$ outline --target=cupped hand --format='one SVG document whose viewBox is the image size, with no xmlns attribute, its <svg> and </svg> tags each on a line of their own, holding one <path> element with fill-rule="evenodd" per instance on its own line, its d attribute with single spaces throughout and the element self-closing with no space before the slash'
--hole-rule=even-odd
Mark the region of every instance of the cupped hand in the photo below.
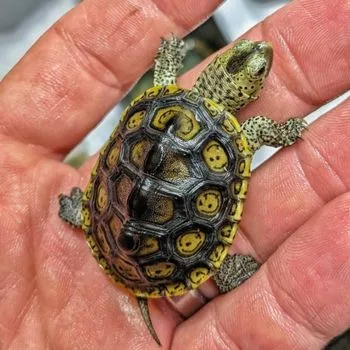
<svg viewBox="0 0 350 350">
<path fill-rule="evenodd" d="M 151 63 L 161 37 L 173 33 L 182 36 L 213 11 L 220 1 L 180 1 L 134 1 L 86 0 L 52 26 L 0 84 L 0 348 L 5 349 L 158 349 L 142 321 L 135 298 L 113 285 L 99 268 L 86 246 L 82 232 L 72 229 L 59 219 L 57 196 L 75 186 L 85 187 L 91 167 L 91 161 L 77 171 L 61 161 L 65 156 L 121 97 Z M 346 101 L 309 127 L 302 141 L 280 152 L 253 174 L 240 231 L 233 247 L 235 251 L 252 254 L 264 264 L 252 278 L 236 290 L 214 299 L 185 322 L 162 299 L 150 303 L 153 322 L 164 348 L 179 349 L 318 349 L 350 325 L 350 117 L 350 100 Z M 295 0 L 247 33 L 245 38 L 269 40 L 274 44 L 275 58 L 273 68 L 260 100 L 251 105 L 238 116 L 241 120 L 260 113 L 281 120 L 307 114 L 350 88 L 350 10 L 348 1 Z M 200 71 L 198 67 L 179 80 L 180 85 L 190 88 Z"/>
</svg>

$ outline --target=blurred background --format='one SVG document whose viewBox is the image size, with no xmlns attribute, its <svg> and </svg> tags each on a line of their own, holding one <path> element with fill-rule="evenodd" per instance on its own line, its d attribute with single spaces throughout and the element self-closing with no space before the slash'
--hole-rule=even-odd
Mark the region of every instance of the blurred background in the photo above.
<svg viewBox="0 0 350 350">
<path fill-rule="evenodd" d="M 37 39 L 59 18 L 77 4 L 80 0 L 0 0 L 0 80 L 4 77 Z M 236 38 L 260 21 L 287 3 L 289 0 L 228 0 L 200 27 L 185 39 L 190 50 L 185 61 L 183 71 L 188 70 L 209 55 Z M 103 120 L 69 155 L 66 161 L 75 166 L 82 164 L 87 157 L 97 152 L 117 124 L 121 112 L 130 101 L 134 97 L 147 88 L 152 86 L 152 71 L 145 74 L 125 98 L 114 108 L 108 114 Z M 334 340 L 327 348 L 334 350 L 350 350 L 350 334 L 348 333 Z M 313 121 L 350 95 L 349 92 L 316 111 L 307 117 L 308 121 Z M 274 149 L 265 147 L 254 156 L 253 166 L 257 167 L 274 153 Z"/>
</svg>

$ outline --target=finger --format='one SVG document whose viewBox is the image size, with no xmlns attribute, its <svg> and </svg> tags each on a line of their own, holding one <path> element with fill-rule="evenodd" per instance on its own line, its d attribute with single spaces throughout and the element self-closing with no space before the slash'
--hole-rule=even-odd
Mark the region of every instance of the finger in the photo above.
<svg viewBox="0 0 350 350">
<path fill-rule="evenodd" d="M 287 5 L 260 23 L 242 37 L 254 40 L 266 40 L 272 43 L 274 50 L 274 60 L 271 71 L 259 100 L 251 104 L 238 115 L 241 120 L 253 115 L 266 115 L 277 120 L 287 119 L 293 116 L 303 116 L 337 96 L 346 91 L 350 88 L 350 39 L 350 8 L 346 0 L 334 2 L 323 0 L 296 0 Z M 180 83 L 186 87 L 191 87 L 193 82 L 204 67 L 212 58 L 210 58 L 201 65 L 187 74 Z"/>
<path fill-rule="evenodd" d="M 205 0 L 198 6 L 196 0 L 185 0 L 178 4 L 170 0 L 163 1 L 155 0 L 128 0 L 120 1 L 98 0 L 85 0 L 55 24 L 37 43 L 3 81 L 0 87 L 0 132 L 26 143 L 34 143 L 64 153 L 75 145 L 123 95 L 152 62 L 161 37 L 173 33 L 183 35 L 207 16 L 220 4 L 222 0 Z"/>
<path fill-rule="evenodd" d="M 286 348 L 291 349 L 320 349 L 333 337 L 347 328 L 350 322 L 350 296 L 348 292 L 350 287 L 350 242 L 349 238 L 350 226 L 350 195 L 348 193 L 337 198 L 320 210 L 277 250 L 253 278 L 234 291 L 214 300 L 193 317 L 181 325 L 175 334 L 173 345 L 173 349 L 191 348 L 206 349 L 223 349 L 256 348 L 257 344 L 264 349 Z"/>
</svg>

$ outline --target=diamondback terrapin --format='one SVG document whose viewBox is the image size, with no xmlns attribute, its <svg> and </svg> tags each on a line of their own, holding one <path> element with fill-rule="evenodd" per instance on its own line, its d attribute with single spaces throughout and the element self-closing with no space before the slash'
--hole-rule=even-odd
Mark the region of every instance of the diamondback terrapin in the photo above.
<svg viewBox="0 0 350 350">
<path fill-rule="evenodd" d="M 183 41 L 173 37 L 162 42 L 155 60 L 154 86 L 132 101 L 123 114 L 120 122 L 101 151 L 85 190 L 74 188 L 70 196 L 60 195 L 60 217 L 71 224 L 84 230 L 88 244 L 100 265 L 113 281 L 124 286 L 138 298 L 143 317 L 154 339 L 159 343 L 148 313 L 147 298 L 171 297 L 183 294 L 189 290 L 197 287 L 215 274 L 225 276 L 216 280 L 220 289 L 226 291 L 235 287 L 257 269 L 251 258 L 246 258 L 251 270 L 242 275 L 234 269 L 235 264 L 227 253 L 236 233 L 248 187 L 252 154 L 264 144 L 276 147 L 292 145 L 299 137 L 306 125 L 302 119 L 291 119 L 281 124 L 262 116 L 255 116 L 240 125 L 233 114 L 257 98 L 271 67 L 273 51 L 269 43 L 242 40 L 225 52 L 217 56 L 204 70 L 191 90 L 183 89 L 176 85 L 176 76 L 185 54 Z M 229 283 L 226 275 L 235 276 Z"/>
</svg>

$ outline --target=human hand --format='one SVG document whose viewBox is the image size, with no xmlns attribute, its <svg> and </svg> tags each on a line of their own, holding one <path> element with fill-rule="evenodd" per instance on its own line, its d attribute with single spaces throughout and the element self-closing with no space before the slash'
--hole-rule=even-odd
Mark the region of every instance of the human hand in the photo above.
<svg viewBox="0 0 350 350">
<path fill-rule="evenodd" d="M 2 82 L 0 89 L 0 150 L 1 177 L 0 192 L 0 232 L 1 348 L 104 348 L 158 348 L 143 323 L 135 298 L 114 286 L 101 271 L 87 248 L 82 234 L 68 227 L 58 217 L 58 193 L 67 193 L 72 186 L 85 187 L 92 164 L 91 160 L 78 171 L 62 163 L 64 156 L 121 97 L 152 61 L 160 37 L 171 33 L 182 34 L 212 11 L 220 1 L 205 1 L 199 9 L 195 1 L 170 2 L 120 2 L 85 0 L 48 32 Z M 303 135 L 304 141 L 284 150 L 256 171 L 252 177 L 240 232 L 233 246 L 236 251 L 252 254 L 265 263 L 255 276 L 236 290 L 216 298 L 179 326 L 181 319 L 163 299 L 152 302 L 150 308 L 153 322 L 164 347 L 175 349 L 278 348 L 317 349 L 350 325 L 350 194 L 350 172 L 347 145 L 350 135 L 350 102 L 346 101 L 312 125 Z M 294 1 L 248 33 L 245 37 L 273 41 L 275 60 L 261 99 L 240 113 L 240 120 L 252 115 L 264 114 L 280 120 L 306 114 L 349 88 L 350 9 L 346 1 Z M 200 71 L 199 66 L 180 80 L 179 85 L 190 88 Z"/>
</svg>

